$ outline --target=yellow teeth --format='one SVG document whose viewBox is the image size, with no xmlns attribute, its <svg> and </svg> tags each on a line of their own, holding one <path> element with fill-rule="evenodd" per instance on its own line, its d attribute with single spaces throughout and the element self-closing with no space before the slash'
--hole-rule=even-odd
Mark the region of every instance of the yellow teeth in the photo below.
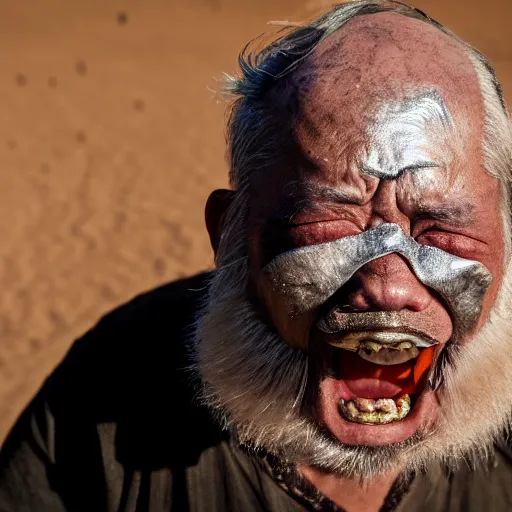
<svg viewBox="0 0 512 512">
<path fill-rule="evenodd" d="M 382 344 L 371 341 L 364 341 L 360 344 L 359 349 L 363 349 L 364 351 L 371 352 L 378 352 L 383 348 Z"/>
<path fill-rule="evenodd" d="M 407 342 L 401 343 L 396 346 L 384 346 L 370 342 L 373 345 L 377 345 L 377 347 L 368 347 L 369 342 L 365 342 L 358 350 L 357 353 L 360 357 L 375 364 L 384 365 L 394 365 L 403 363 L 415 358 L 418 356 L 419 352 L 418 348 Z M 410 345 L 410 347 L 401 347 L 398 345 Z"/>
<path fill-rule="evenodd" d="M 345 419 L 352 422 L 363 424 L 371 424 L 376 425 L 385 424 L 404 419 L 410 413 L 410 396 L 406 394 L 395 400 L 392 398 L 382 398 L 378 399 L 358 398 L 346 401 L 342 399 L 339 403 L 339 411 L 341 416 Z"/>
<path fill-rule="evenodd" d="M 403 339 L 403 337 L 391 336 L 387 333 L 379 333 L 389 335 L 381 339 L 378 336 L 375 338 L 356 337 L 352 334 L 337 342 L 328 342 L 333 346 L 358 353 L 359 357 L 375 364 L 386 365 L 394 365 L 406 362 L 417 357 L 419 353 L 419 350 L 412 341 Z"/>
<path fill-rule="evenodd" d="M 397 350 L 407 350 L 413 347 L 422 348 L 426 348 L 436 344 L 435 341 L 426 339 L 417 335 L 403 332 L 381 331 L 357 331 L 353 332 L 348 332 L 336 339 L 328 342 L 332 346 L 346 350 L 356 351 L 363 345 L 371 349 L 372 347 L 378 351 L 378 346 L 383 346 Z"/>
</svg>

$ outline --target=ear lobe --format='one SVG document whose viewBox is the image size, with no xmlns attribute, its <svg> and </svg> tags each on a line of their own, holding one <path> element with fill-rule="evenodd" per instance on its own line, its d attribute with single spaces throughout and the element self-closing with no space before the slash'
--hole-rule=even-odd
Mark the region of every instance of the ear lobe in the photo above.
<svg viewBox="0 0 512 512">
<path fill-rule="evenodd" d="M 208 198 L 205 207 L 205 222 L 209 235 L 212 248 L 216 254 L 219 246 L 227 211 L 234 197 L 234 190 L 218 189 L 212 192 Z"/>
</svg>

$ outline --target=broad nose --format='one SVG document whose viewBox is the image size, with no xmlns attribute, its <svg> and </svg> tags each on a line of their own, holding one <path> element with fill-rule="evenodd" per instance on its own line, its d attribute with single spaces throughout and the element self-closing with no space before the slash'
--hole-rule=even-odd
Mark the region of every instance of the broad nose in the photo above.
<svg viewBox="0 0 512 512">
<path fill-rule="evenodd" d="M 429 289 L 420 282 L 408 264 L 400 255 L 394 253 L 369 262 L 356 273 L 349 284 L 351 292 L 348 298 L 348 306 L 360 311 L 398 311 L 406 309 L 415 312 L 419 312 L 428 308 L 434 298 Z"/>
</svg>

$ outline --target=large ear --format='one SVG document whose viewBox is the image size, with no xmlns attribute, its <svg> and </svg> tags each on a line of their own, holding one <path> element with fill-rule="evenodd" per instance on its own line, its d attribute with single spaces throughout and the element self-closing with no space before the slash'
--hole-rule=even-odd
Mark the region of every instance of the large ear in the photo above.
<svg viewBox="0 0 512 512">
<path fill-rule="evenodd" d="M 234 197 L 234 191 L 223 189 L 217 189 L 211 193 L 207 200 L 205 208 L 205 222 L 209 234 L 211 245 L 216 255 L 220 242 L 221 236 L 228 207 L 229 207 Z"/>
</svg>

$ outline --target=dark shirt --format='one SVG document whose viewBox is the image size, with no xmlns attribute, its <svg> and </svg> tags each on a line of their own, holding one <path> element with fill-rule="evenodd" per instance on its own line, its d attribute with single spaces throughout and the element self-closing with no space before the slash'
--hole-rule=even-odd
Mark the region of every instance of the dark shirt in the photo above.
<svg viewBox="0 0 512 512">
<path fill-rule="evenodd" d="M 227 432 L 221 430 L 204 406 L 195 400 L 197 385 L 189 368 L 191 363 L 189 345 L 194 320 L 200 303 L 205 297 L 208 276 L 204 274 L 166 285 L 140 296 L 109 314 L 75 344 L 20 417 L 0 451 L 0 512 L 37 511 L 131 511 L 135 512 L 186 511 L 268 511 L 285 512 L 309 509 L 337 510 L 327 499 L 314 500 L 314 493 L 299 481 L 295 487 L 269 468 L 267 459 L 242 449 Z M 512 455 L 505 438 L 496 447 L 488 464 L 472 471 L 462 462 L 460 469 L 451 474 L 439 467 L 431 467 L 424 474 L 416 475 L 406 492 L 397 499 L 396 492 L 387 501 L 385 507 L 401 511 L 512 511 Z"/>
</svg>

